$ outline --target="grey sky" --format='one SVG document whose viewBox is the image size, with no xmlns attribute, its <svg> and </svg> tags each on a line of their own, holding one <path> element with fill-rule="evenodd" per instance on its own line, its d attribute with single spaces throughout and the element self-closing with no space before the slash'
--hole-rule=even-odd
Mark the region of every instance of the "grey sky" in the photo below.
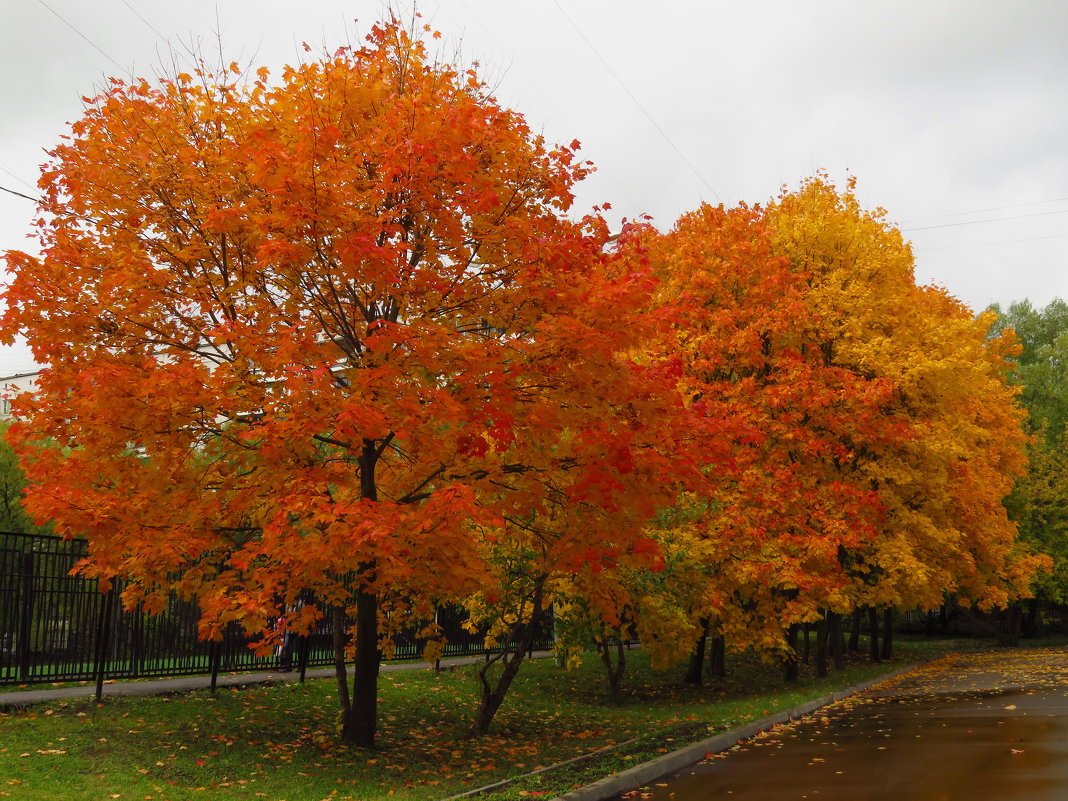
<svg viewBox="0 0 1068 801">
<path fill-rule="evenodd" d="M 1068 292 L 1068 4 L 1061 0 L 765 0 L 649 3 L 630 0 L 423 0 L 419 8 L 450 52 L 461 40 L 464 59 L 477 61 L 502 102 L 524 113 L 532 126 L 554 141 L 582 140 L 583 154 L 600 168 L 579 190 L 579 207 L 610 201 L 610 221 L 647 212 L 662 229 L 701 202 L 762 202 L 822 167 L 840 181 L 850 172 L 859 178 L 859 195 L 868 206 L 883 206 L 914 242 L 919 281 L 940 284 L 975 308 L 1026 297 L 1039 306 Z M 154 74 L 193 41 L 213 54 L 219 30 L 227 58 L 276 66 L 305 56 L 299 43 L 330 46 L 357 40 L 384 8 L 377 0 L 340 2 L 104 0 L 0 0 L 0 104 L 0 185 L 30 195 L 44 151 L 80 113 L 80 100 L 111 74 Z M 33 204 L 0 191 L 0 249 L 34 249 L 28 233 Z M 0 375 L 33 366 L 24 348 L 0 349 Z"/>
</svg>

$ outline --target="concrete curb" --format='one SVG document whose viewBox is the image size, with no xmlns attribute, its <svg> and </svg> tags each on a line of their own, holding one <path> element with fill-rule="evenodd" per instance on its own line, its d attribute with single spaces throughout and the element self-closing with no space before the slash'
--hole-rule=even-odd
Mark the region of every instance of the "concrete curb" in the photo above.
<svg viewBox="0 0 1068 801">
<path fill-rule="evenodd" d="M 650 761 L 597 781 L 589 785 L 559 796 L 551 801 L 602 801 L 649 783 L 702 760 L 706 754 L 724 751 L 742 740 L 748 739 L 779 724 L 803 717 L 825 706 L 916 669 L 924 663 L 919 663 L 884 675 L 808 702 L 681 748 Z"/>
</svg>

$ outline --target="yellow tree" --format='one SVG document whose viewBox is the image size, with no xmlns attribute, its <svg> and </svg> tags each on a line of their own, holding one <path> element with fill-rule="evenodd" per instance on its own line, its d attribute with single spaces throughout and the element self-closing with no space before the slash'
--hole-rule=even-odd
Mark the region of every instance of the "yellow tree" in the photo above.
<svg viewBox="0 0 1068 801">
<path fill-rule="evenodd" d="M 915 286 L 911 250 L 898 231 L 884 221 L 884 212 L 863 210 L 853 193 L 853 182 L 841 193 L 820 176 L 781 196 L 768 210 L 777 252 L 788 258 L 795 270 L 808 276 L 807 305 L 820 319 L 820 344 L 828 364 L 892 383 L 894 391 L 883 413 L 900 425 L 900 437 L 883 447 L 858 449 L 855 464 L 878 493 L 886 515 L 877 537 L 848 556 L 848 565 L 854 576 L 851 603 L 931 607 L 941 603 L 945 592 L 955 592 L 984 606 L 1000 605 L 1026 589 L 1026 581 L 1037 563 L 1014 547 L 1015 528 L 1006 517 L 1002 501 L 1023 464 L 1022 414 L 1005 379 L 1012 338 L 985 339 L 991 316 L 974 317 L 966 307 L 937 288 Z"/>
</svg>

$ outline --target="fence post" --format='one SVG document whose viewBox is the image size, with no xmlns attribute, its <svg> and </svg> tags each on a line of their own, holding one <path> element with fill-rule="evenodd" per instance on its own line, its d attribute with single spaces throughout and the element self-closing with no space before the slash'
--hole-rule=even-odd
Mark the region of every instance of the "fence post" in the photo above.
<svg viewBox="0 0 1068 801">
<path fill-rule="evenodd" d="M 132 676 L 135 678 L 140 677 L 142 668 L 143 660 L 144 616 L 143 603 L 139 602 L 132 619 L 131 632 L 131 652 L 130 659 Z"/>
<path fill-rule="evenodd" d="M 23 614 L 20 624 L 18 643 L 19 673 L 21 682 L 26 683 L 30 682 L 32 625 L 34 599 L 33 595 L 34 587 L 34 555 L 32 550 L 21 553 L 22 591 L 23 600 L 21 605 Z"/>
<path fill-rule="evenodd" d="M 308 665 L 310 649 L 310 631 L 309 634 L 301 637 L 299 651 L 299 681 L 304 684 Z"/>
<path fill-rule="evenodd" d="M 218 676 L 220 668 L 222 641 L 213 639 L 210 643 L 209 648 L 209 665 L 211 678 L 210 683 L 210 690 L 212 694 L 216 694 Z"/>
<path fill-rule="evenodd" d="M 108 661 L 108 653 L 110 646 L 113 613 L 117 594 L 117 584 L 113 581 L 110 590 L 104 598 L 97 639 L 96 662 L 95 667 L 96 687 L 95 696 L 97 703 L 101 702 Z"/>
</svg>

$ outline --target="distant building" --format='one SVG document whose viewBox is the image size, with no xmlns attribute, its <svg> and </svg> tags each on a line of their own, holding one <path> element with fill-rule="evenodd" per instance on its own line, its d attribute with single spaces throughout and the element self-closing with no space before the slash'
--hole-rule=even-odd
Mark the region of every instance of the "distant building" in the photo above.
<svg viewBox="0 0 1068 801">
<path fill-rule="evenodd" d="M 35 371 L 33 372 L 19 373 L 0 377 L 0 420 L 9 419 L 11 412 L 11 399 L 16 395 L 28 391 L 33 391 L 36 387 L 36 380 L 39 373 Z"/>
</svg>

